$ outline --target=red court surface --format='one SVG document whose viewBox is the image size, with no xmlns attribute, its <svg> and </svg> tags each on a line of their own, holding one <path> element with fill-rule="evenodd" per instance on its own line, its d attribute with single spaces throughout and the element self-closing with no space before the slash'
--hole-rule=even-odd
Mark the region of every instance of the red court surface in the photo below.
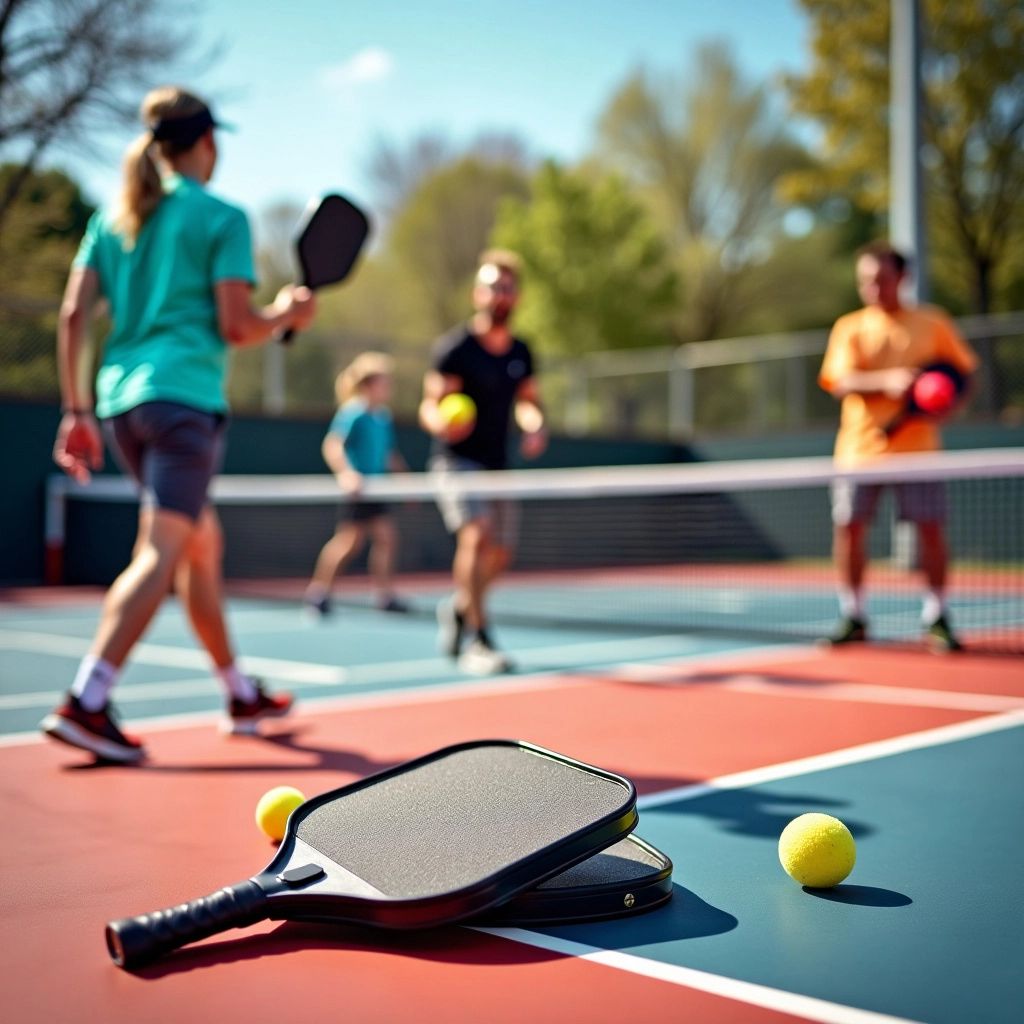
<svg viewBox="0 0 1024 1024">
<path fill-rule="evenodd" d="M 267 727 L 264 738 L 223 738 L 208 717 L 183 727 L 144 728 L 152 759 L 142 768 L 92 767 L 75 751 L 31 740 L 0 747 L 0 805 L 11 830 L 3 849 L 5 908 L 0 926 L 7 1019 L 21 1021 L 268 1021 L 281 1019 L 367 1021 L 561 1021 L 616 1022 L 628 1019 L 758 1022 L 793 1017 L 741 1001 L 461 928 L 402 935 L 324 926 L 269 923 L 205 940 L 132 975 L 112 966 L 101 935 L 108 919 L 172 905 L 245 878 L 268 862 L 274 849 L 256 832 L 251 812 L 260 794 L 274 784 L 293 784 L 312 795 L 451 742 L 480 737 L 519 737 L 628 775 L 647 794 L 959 722 L 987 713 L 967 707 L 922 706 L 879 699 L 879 687 L 898 700 L 901 691 L 1001 698 L 1007 708 L 1024 707 L 1024 679 L 1019 661 L 1010 658 L 936 657 L 918 651 L 866 651 L 795 655 L 729 669 L 710 662 L 677 669 L 637 666 L 602 676 L 526 680 L 499 692 L 415 694 L 309 704 L 291 721 Z M 841 684 L 852 686 L 843 699 L 808 699 L 806 692 Z"/>
</svg>

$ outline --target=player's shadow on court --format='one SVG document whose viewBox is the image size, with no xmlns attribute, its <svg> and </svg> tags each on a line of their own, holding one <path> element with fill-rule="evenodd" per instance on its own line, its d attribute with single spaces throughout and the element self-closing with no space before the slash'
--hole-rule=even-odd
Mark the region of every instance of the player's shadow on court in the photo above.
<svg viewBox="0 0 1024 1024">
<path fill-rule="evenodd" d="M 657 805 L 657 812 L 700 816 L 716 821 L 723 830 L 728 832 L 777 840 L 783 830 L 796 816 L 809 811 L 832 813 L 841 818 L 858 840 L 875 833 L 874 827 L 850 818 L 841 810 L 848 805 L 843 801 L 810 793 L 774 793 L 761 788 L 747 789 L 717 790 L 698 797 Z"/>
<path fill-rule="evenodd" d="M 351 774 L 359 778 L 393 767 L 394 761 L 377 761 L 355 750 L 302 742 L 302 734 L 307 730 L 300 725 L 288 730 L 257 735 L 231 738 L 231 743 L 249 744 L 255 753 L 263 747 L 276 747 L 290 751 L 302 756 L 302 760 L 285 765 L 280 761 L 261 760 L 258 756 L 247 762 L 202 763 L 196 762 L 163 763 L 157 759 L 130 766 L 100 759 L 90 762 L 66 764 L 60 768 L 65 771 L 92 771 L 107 768 L 118 768 L 156 774 L 221 774 L 242 775 L 247 773 L 286 770 L 291 776 L 307 772 L 332 771 Z"/>
<path fill-rule="evenodd" d="M 806 893 L 831 902 L 857 906 L 884 908 L 893 908 L 911 905 L 913 901 L 910 897 L 900 892 L 879 887 L 843 884 L 830 889 L 818 889 L 803 887 Z"/>
<path fill-rule="evenodd" d="M 133 971 L 134 976 L 150 980 L 241 962 L 319 951 L 336 951 L 343 966 L 345 957 L 360 953 L 406 957 L 425 962 L 485 966 L 515 966 L 564 959 L 564 954 L 519 942 L 497 939 L 474 930 L 475 921 L 458 926 L 403 932 L 378 931 L 350 925 L 287 921 L 269 932 L 184 947 L 151 964 Z M 640 944 L 667 943 L 720 934 L 738 927 L 736 917 L 714 907 L 686 888 L 674 883 L 671 903 L 632 918 L 574 925 L 537 927 L 536 931 L 604 949 L 627 949 Z"/>
</svg>

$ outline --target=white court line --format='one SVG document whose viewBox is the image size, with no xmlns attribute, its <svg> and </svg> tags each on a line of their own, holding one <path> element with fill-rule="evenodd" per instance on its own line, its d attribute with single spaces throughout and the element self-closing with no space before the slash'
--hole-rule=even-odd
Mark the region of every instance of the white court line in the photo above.
<svg viewBox="0 0 1024 1024">
<path fill-rule="evenodd" d="M 485 695 L 592 685 L 591 672 L 605 666 L 599 662 L 590 666 L 553 672 L 550 667 L 530 673 L 519 673 L 476 680 L 462 676 L 418 687 L 395 689 L 382 693 L 339 695 L 300 699 L 297 720 L 307 710 L 325 712 L 451 701 Z M 753 659 L 760 664 L 773 661 L 789 662 L 814 653 L 801 645 L 774 646 L 721 655 L 705 652 L 677 655 L 671 659 L 671 664 L 687 663 L 697 669 Z M 135 720 L 133 724 L 149 732 L 209 724 L 220 718 L 221 712 L 202 711 L 175 714 Z M 145 700 L 160 699 L 160 688 L 167 688 L 166 699 L 172 699 L 182 694 L 175 681 L 161 683 L 121 685 L 116 692 L 118 701 L 130 699 Z M 17 694 L 0 697 L 0 708 L 51 707 L 63 697 L 63 693 Z M 0 735 L 0 747 L 43 742 L 43 737 L 34 731 Z M 410 679 L 418 662 L 396 663 L 403 670 L 402 678 Z M 203 693 L 210 693 L 211 682 L 203 680 Z M 368 673 L 383 666 L 367 665 Z M 194 684 L 196 680 L 182 680 L 186 684 Z M 451 661 L 443 662 L 450 670 Z"/>
<path fill-rule="evenodd" d="M 537 932 L 514 928 L 478 928 L 483 932 L 531 946 L 581 958 L 616 969 L 746 1003 L 828 1024 L 906 1024 L 907 1019 L 878 1013 L 685 967 L 658 962 L 639 956 L 557 938 Z M 1024 711 L 1018 711 L 925 731 L 889 740 L 855 746 L 845 750 L 720 777 L 708 782 L 649 795 L 638 800 L 638 807 L 643 810 L 720 791 L 741 788 L 827 769 L 858 763 L 961 740 L 1024 725 Z"/>
<path fill-rule="evenodd" d="M 860 1009 L 690 968 L 665 963 L 618 951 L 611 951 L 581 943 L 516 928 L 473 927 L 476 931 L 662 981 L 826 1024 L 917 1024 L 907 1019 Z"/>
<path fill-rule="evenodd" d="M 723 790 L 744 788 L 765 783 L 845 766 L 971 738 L 1024 725 L 1024 708 L 856 746 L 837 751 L 719 777 L 708 781 L 641 797 L 637 806 L 647 809 L 699 797 Z"/>
</svg>

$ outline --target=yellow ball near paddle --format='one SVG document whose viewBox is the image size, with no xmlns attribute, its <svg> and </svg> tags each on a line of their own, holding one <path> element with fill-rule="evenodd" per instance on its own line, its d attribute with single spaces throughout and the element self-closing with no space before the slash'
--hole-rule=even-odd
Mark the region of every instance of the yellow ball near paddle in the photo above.
<svg viewBox="0 0 1024 1024">
<path fill-rule="evenodd" d="M 780 837 L 778 847 L 779 859 L 786 872 L 801 885 L 813 888 L 830 888 L 839 884 L 851 873 L 856 860 L 856 847 L 853 837 L 846 825 L 837 818 L 821 813 L 807 813 L 796 818 L 787 825 Z"/>
<path fill-rule="evenodd" d="M 475 422 L 477 413 L 476 406 L 472 398 L 462 393 L 453 393 L 445 396 L 438 404 L 438 411 L 446 427 L 462 427 Z"/>
<path fill-rule="evenodd" d="M 294 809 L 305 802 L 305 796 L 296 788 L 289 786 L 278 786 L 267 791 L 258 801 L 255 811 L 255 820 L 261 831 L 271 839 L 280 840 L 284 837 L 288 818 Z"/>
</svg>

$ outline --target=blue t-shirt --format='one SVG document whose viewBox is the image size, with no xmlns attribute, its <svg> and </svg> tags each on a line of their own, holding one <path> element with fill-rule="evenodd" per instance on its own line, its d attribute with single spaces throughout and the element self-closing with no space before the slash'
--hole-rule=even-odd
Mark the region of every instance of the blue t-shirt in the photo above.
<svg viewBox="0 0 1024 1024">
<path fill-rule="evenodd" d="M 255 281 L 250 230 L 245 212 L 209 194 L 200 184 L 177 174 L 164 179 L 165 196 L 140 231 L 134 246 L 128 247 L 105 212 L 97 212 L 91 219 L 73 265 L 91 268 L 97 272 L 101 294 L 110 302 L 112 328 L 105 342 L 96 382 L 96 415 L 108 418 L 153 400 L 175 401 L 210 413 L 226 410 L 227 345 L 219 331 L 214 284 L 226 280 Z"/>
<path fill-rule="evenodd" d="M 338 435 L 342 440 L 346 457 L 351 465 L 357 472 L 369 476 L 386 474 L 389 470 L 389 459 L 396 446 L 394 427 L 391 412 L 385 407 L 369 408 L 364 399 L 356 397 L 346 402 L 339 408 L 331 422 L 329 432 Z"/>
</svg>

